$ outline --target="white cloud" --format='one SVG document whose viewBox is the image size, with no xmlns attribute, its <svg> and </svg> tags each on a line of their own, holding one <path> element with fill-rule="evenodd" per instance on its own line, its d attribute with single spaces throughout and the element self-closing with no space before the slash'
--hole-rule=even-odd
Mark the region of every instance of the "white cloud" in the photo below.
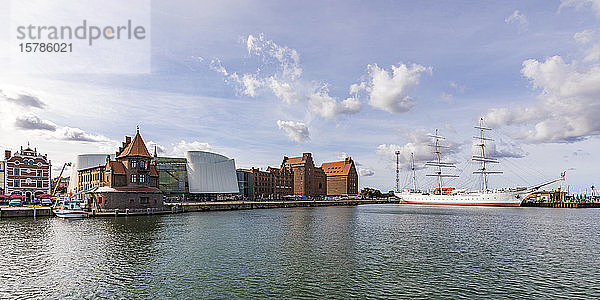
<svg viewBox="0 0 600 300">
<path fill-rule="evenodd" d="M 152 141 L 149 141 L 147 142 L 148 150 L 152 153 L 150 154 L 154 154 L 156 148 L 156 151 L 157 155 L 163 155 L 167 153 L 167 148 L 164 146 L 156 142 Z"/>
<path fill-rule="evenodd" d="M 320 91 L 316 91 L 309 96 L 309 108 L 314 112 L 325 118 L 334 118 L 338 115 L 343 114 L 353 114 L 359 112 L 361 108 L 361 104 L 359 100 L 355 98 L 348 98 L 344 101 L 340 102 L 336 99 L 330 96 L 326 87 L 323 87 Z"/>
<path fill-rule="evenodd" d="M 542 91 L 536 104 L 528 107 L 498 108 L 490 110 L 485 118 L 489 125 L 495 126 L 502 125 L 513 125 L 518 126 L 512 134 L 513 137 L 534 143 L 545 142 L 570 142 L 579 141 L 591 136 L 600 135 L 600 103 L 598 99 L 600 95 L 600 65 L 581 65 L 574 61 L 570 64 L 565 62 L 560 56 L 552 56 L 543 61 L 531 59 L 523 62 L 522 74 L 529 79 L 534 88 Z"/>
<path fill-rule="evenodd" d="M 591 7 L 591 8 L 599 18 L 600 16 L 600 0 L 561 0 L 561 3 L 559 7 L 559 11 L 566 7 L 573 7 L 578 10 L 585 7 Z"/>
<path fill-rule="evenodd" d="M 486 153 L 486 157 L 495 158 L 499 159 L 502 158 L 523 158 L 529 154 L 518 144 L 513 142 L 507 142 L 498 140 L 500 141 L 487 142 L 485 149 Z M 481 155 L 481 151 L 480 142 L 474 139 L 471 150 L 473 155 Z"/>
<path fill-rule="evenodd" d="M 519 34 L 528 30 L 528 21 L 525 15 L 518 10 L 515 10 L 511 15 L 505 18 L 505 23 L 510 24 L 516 24 L 518 28 Z"/>
<path fill-rule="evenodd" d="M 37 97 L 31 95 L 23 94 L 17 94 L 17 95 L 13 97 L 5 95 L 1 89 L 0 92 L 0 100 L 2 100 L 6 102 L 11 103 L 24 107 L 40 108 L 44 108 L 46 106 L 44 102 L 43 102 Z"/>
<path fill-rule="evenodd" d="M 49 121 L 43 120 L 37 116 L 32 114 L 25 115 L 16 117 L 14 124 L 16 128 L 26 130 L 41 130 L 54 131 L 57 129 L 57 125 Z"/>
<path fill-rule="evenodd" d="M 449 84 L 450 87 L 455 90 L 459 93 L 461 93 L 461 94 L 465 92 L 466 88 L 465 86 L 457 83 L 453 81 L 450 81 Z"/>
<path fill-rule="evenodd" d="M 592 43 L 590 42 L 595 41 L 599 41 L 595 31 L 591 30 L 585 30 L 581 32 L 575 33 L 573 37 L 575 41 L 582 45 L 589 47 L 583 50 L 584 54 L 583 62 L 594 62 L 600 60 L 600 42 Z"/>
<path fill-rule="evenodd" d="M 590 42 L 594 39 L 595 33 L 593 30 L 588 30 L 590 29 L 586 30 L 583 30 L 585 31 L 575 33 L 573 37 L 575 41 L 582 44 L 586 44 Z"/>
<path fill-rule="evenodd" d="M 231 73 L 221 64 L 220 60 L 212 60 L 211 69 L 222 74 L 227 80 L 236 83 L 241 94 L 253 97 L 259 96 L 261 88 L 268 90 L 284 103 L 289 104 L 301 102 L 306 104 L 311 112 L 325 118 L 332 119 L 340 115 L 357 113 L 361 108 L 360 100 L 355 97 L 341 101 L 337 98 L 330 95 L 326 84 L 319 84 L 302 79 L 303 70 L 300 64 L 300 57 L 297 51 L 288 47 L 279 45 L 271 40 L 266 39 L 263 34 L 257 36 L 249 35 L 246 41 L 248 54 L 260 58 L 265 65 L 253 74 L 248 73 L 240 75 L 235 72 Z"/>
<path fill-rule="evenodd" d="M 102 135 L 96 135 L 87 133 L 80 128 L 68 127 L 65 126 L 57 129 L 53 134 L 54 137 L 60 140 L 70 141 L 87 142 L 105 142 L 110 143 L 114 142 L 114 141 Z"/>
<path fill-rule="evenodd" d="M 409 66 L 402 64 L 396 66 L 392 65 L 392 69 L 391 73 L 381 68 L 377 64 L 368 65 L 369 76 L 369 80 L 366 85 L 353 86 L 354 90 L 361 86 L 364 86 L 369 95 L 369 104 L 374 107 L 393 113 L 402 113 L 411 110 L 414 106 L 414 101 L 411 94 L 414 89 L 418 84 L 421 73 L 426 72 L 431 73 L 432 67 L 426 67 L 416 64 Z"/>
<path fill-rule="evenodd" d="M 456 102 L 453 95 L 448 93 L 443 92 L 441 96 L 442 101 L 443 101 L 449 104 L 455 104 Z"/>
<path fill-rule="evenodd" d="M 407 143 L 403 145 L 387 144 L 382 144 L 377 147 L 376 153 L 384 157 L 389 161 L 395 163 L 396 161 L 396 151 L 399 151 L 399 157 L 398 157 L 400 168 L 407 169 L 411 167 L 411 152 L 414 156 L 415 164 L 421 163 L 417 167 L 421 168 L 423 162 L 432 160 L 433 156 L 433 150 L 431 146 L 432 142 L 432 139 L 424 129 L 411 131 L 406 133 L 405 136 Z M 449 147 L 444 149 L 444 154 L 442 160 L 447 161 L 452 161 L 452 155 L 458 151 L 459 145 L 444 139 L 443 145 Z"/>
<path fill-rule="evenodd" d="M 301 143 L 302 142 L 306 142 L 310 140 L 310 136 L 308 128 L 305 123 L 290 121 L 286 121 L 278 120 L 277 123 L 279 129 L 284 131 L 291 140 Z"/>
<path fill-rule="evenodd" d="M 358 169 L 358 173 L 360 176 L 367 177 L 375 175 L 375 173 L 372 169 L 360 167 Z"/>
<path fill-rule="evenodd" d="M 211 151 L 213 147 L 209 144 L 204 142 L 195 141 L 191 142 L 187 142 L 187 141 L 182 140 L 177 144 L 173 145 L 173 151 L 172 149 L 173 154 L 182 155 L 187 151 Z"/>
</svg>

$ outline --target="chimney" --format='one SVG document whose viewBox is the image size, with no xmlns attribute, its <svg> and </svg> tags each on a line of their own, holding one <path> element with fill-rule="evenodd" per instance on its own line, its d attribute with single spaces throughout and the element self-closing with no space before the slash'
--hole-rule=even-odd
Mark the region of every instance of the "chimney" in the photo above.
<svg viewBox="0 0 600 300">
<path fill-rule="evenodd" d="M 127 136 L 125 137 L 126 141 L 125 143 L 128 144 L 131 142 L 131 137 L 129 136 Z"/>
<path fill-rule="evenodd" d="M 9 150 L 5 150 L 5 159 L 8 160 L 11 156 L 11 151 Z"/>
<path fill-rule="evenodd" d="M 107 154 L 106 159 L 107 165 L 110 161 L 110 155 L 108 155 Z"/>
</svg>

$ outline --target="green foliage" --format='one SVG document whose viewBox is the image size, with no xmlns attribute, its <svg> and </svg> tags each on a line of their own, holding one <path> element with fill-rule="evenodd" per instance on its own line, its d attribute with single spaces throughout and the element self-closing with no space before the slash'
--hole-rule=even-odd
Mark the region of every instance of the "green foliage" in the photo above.
<svg viewBox="0 0 600 300">
<path fill-rule="evenodd" d="M 361 195 L 365 198 L 380 198 L 393 197 L 394 195 L 393 191 L 389 191 L 388 193 L 383 193 L 379 190 L 367 187 L 364 187 L 360 192 Z"/>
</svg>

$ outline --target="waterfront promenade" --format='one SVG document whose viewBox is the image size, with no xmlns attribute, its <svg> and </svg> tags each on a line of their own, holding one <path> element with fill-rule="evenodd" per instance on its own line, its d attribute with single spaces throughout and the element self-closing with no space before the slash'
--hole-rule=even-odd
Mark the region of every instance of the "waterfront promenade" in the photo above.
<svg viewBox="0 0 600 300">
<path fill-rule="evenodd" d="M 335 200 L 287 201 L 236 201 L 214 202 L 193 202 L 165 203 L 167 209 L 158 211 L 150 209 L 146 210 L 117 210 L 105 212 L 98 212 L 90 213 L 89 217 L 103 217 L 126 216 L 167 214 L 193 212 L 235 210 L 262 209 L 300 207 L 342 206 L 352 206 L 368 204 L 379 204 L 398 203 L 398 200 L 380 199 L 366 199 L 362 200 Z M 0 208 L 0 218 L 23 217 L 31 217 L 54 216 L 49 207 L 30 206 L 26 207 L 10 207 L 4 206 Z"/>
</svg>

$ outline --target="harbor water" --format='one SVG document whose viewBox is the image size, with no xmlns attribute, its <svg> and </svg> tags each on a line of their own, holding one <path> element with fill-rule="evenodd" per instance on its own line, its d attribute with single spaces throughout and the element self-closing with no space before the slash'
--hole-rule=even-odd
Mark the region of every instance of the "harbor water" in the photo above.
<svg viewBox="0 0 600 300">
<path fill-rule="evenodd" d="M 343 207 L 288 208 L 194 213 L 170 215 L 66 220 L 55 218 L 36 218 L 0 219 L 0 299 L 49 298 L 55 299 L 150 298 L 366 298 L 531 298 L 600 299 L 600 209 L 561 209 L 427 206 L 386 204 Z"/>
</svg>

